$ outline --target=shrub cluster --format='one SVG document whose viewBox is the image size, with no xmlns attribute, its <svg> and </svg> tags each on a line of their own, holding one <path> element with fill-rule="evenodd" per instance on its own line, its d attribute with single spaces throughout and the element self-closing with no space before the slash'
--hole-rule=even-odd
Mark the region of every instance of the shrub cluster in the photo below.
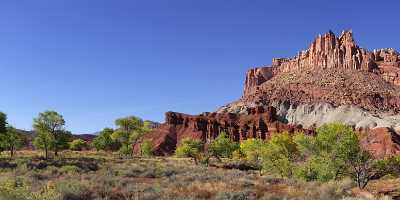
<svg viewBox="0 0 400 200">
<path fill-rule="evenodd" d="M 199 140 L 185 139 L 176 150 L 176 155 L 183 157 L 192 157 L 196 162 L 203 158 L 215 157 L 219 159 L 224 157 L 229 158 L 243 158 L 248 161 L 254 163 L 254 166 L 260 166 L 262 171 L 276 174 L 282 177 L 294 178 L 298 180 L 328 182 L 328 181 L 341 179 L 345 177 L 351 177 L 357 184 L 359 188 L 364 188 L 371 179 L 388 174 L 400 174 L 400 159 L 396 158 L 391 158 L 380 160 L 373 159 L 371 155 L 360 147 L 360 136 L 354 132 L 351 127 L 338 123 L 333 123 L 324 125 L 317 129 L 317 136 L 310 136 L 300 132 L 292 134 L 287 132 L 272 134 L 268 140 L 256 139 L 248 139 L 241 142 L 240 145 L 230 140 L 225 133 L 222 133 L 208 145 L 208 150 L 204 154 L 202 150 L 205 145 Z"/>
</svg>

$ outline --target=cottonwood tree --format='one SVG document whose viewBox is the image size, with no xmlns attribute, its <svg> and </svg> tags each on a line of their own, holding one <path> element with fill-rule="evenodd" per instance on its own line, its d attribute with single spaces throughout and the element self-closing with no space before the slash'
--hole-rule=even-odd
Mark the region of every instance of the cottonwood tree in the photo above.
<svg viewBox="0 0 400 200">
<path fill-rule="evenodd" d="M 17 132 L 17 131 L 14 127 L 10 126 L 9 126 L 5 129 L 7 129 L 6 133 L 1 134 L 0 137 L 0 143 L 1 147 L 5 150 L 7 150 L 10 152 L 10 156 L 11 158 L 15 156 L 14 155 L 17 149 L 21 147 L 23 142 L 21 137 Z"/>
<path fill-rule="evenodd" d="M 198 163 L 200 155 L 200 154 L 203 148 L 203 144 L 200 140 L 196 139 L 186 138 L 182 140 L 181 144 L 177 147 L 175 152 L 176 156 L 181 157 L 188 157 L 193 159 L 196 165 Z"/>
<path fill-rule="evenodd" d="M 225 132 L 221 132 L 213 141 L 212 140 L 208 147 L 208 151 L 209 155 L 214 157 L 221 161 L 221 158 L 227 158 L 231 157 L 233 152 L 238 149 L 239 149 L 239 145 L 229 139 Z"/>
<path fill-rule="evenodd" d="M 0 113 L 0 134 L 8 132 L 7 131 L 7 115 L 5 113 L 1 112 Z"/>
<path fill-rule="evenodd" d="M 141 157 L 142 156 L 146 156 L 148 157 L 153 155 L 152 148 L 153 147 L 151 141 L 147 140 L 146 140 L 144 141 L 140 144 Z"/>
<path fill-rule="evenodd" d="M 124 155 L 132 155 L 133 151 L 133 150 L 132 146 L 136 144 L 138 141 L 148 130 L 144 125 L 143 121 L 141 118 L 134 116 L 127 116 L 129 117 L 120 118 L 115 121 L 115 125 L 116 124 L 118 128 L 117 129 L 111 136 L 112 139 L 117 141 L 121 143 L 120 153 Z"/>
<path fill-rule="evenodd" d="M 44 150 L 46 159 L 48 158 L 48 151 L 53 149 L 55 156 L 59 156 L 58 155 L 59 150 L 63 149 L 68 148 L 68 141 L 71 135 L 70 132 L 64 130 L 65 121 L 62 115 L 54 111 L 45 111 L 44 113 L 39 113 L 38 117 L 33 119 L 33 126 L 37 134 L 34 142 L 37 147 Z"/>
<path fill-rule="evenodd" d="M 77 139 L 73 140 L 70 144 L 70 149 L 74 151 L 82 151 L 84 149 L 88 148 L 88 145 L 86 141 L 82 139 Z"/>
<path fill-rule="evenodd" d="M 100 150 L 111 151 L 117 150 L 119 149 L 121 145 L 120 142 L 117 141 L 112 139 L 111 136 L 114 132 L 115 131 L 111 128 L 104 128 L 100 133 L 93 141 L 93 145 L 95 146 L 96 150 Z"/>
<path fill-rule="evenodd" d="M 273 172 L 277 173 L 283 177 L 292 177 L 295 166 L 294 163 L 299 156 L 299 152 L 296 144 L 291 136 L 288 132 L 283 132 L 285 133 L 280 133 L 274 134 L 268 142 L 265 148 L 263 148 L 262 156 L 263 166 L 264 169 L 273 171 Z"/>
<path fill-rule="evenodd" d="M 1 112 L 0 113 L 0 135 L 5 134 L 7 131 L 7 115 L 5 113 Z M 3 147 L 2 148 L 0 144 L 0 153 L 4 150 Z"/>
<path fill-rule="evenodd" d="M 13 127 L 8 125 L 7 120 L 7 115 L 4 113 L 0 112 L 0 149 L 3 150 L 7 150 L 10 152 L 10 156 L 13 157 L 15 153 L 15 152 L 23 143 L 21 136 L 17 133 L 17 130 Z"/>
</svg>

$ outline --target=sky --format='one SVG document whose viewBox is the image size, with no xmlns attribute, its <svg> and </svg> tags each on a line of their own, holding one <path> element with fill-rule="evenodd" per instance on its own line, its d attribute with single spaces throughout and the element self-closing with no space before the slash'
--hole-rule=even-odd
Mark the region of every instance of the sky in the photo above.
<svg viewBox="0 0 400 200">
<path fill-rule="evenodd" d="M 9 123 L 18 128 L 31 130 L 33 118 L 43 111 L 54 110 L 63 115 L 66 121 L 66 128 L 74 133 L 94 133 L 105 127 L 112 127 L 116 118 L 132 115 L 145 119 L 164 122 L 164 112 L 173 111 L 195 114 L 207 111 L 215 111 L 218 107 L 238 99 L 242 95 L 245 72 L 251 67 L 269 65 L 274 57 L 292 57 L 299 51 L 306 48 L 317 35 L 331 30 L 338 35 L 343 30 L 352 29 L 356 40 L 360 46 L 369 49 L 388 47 L 400 49 L 400 1 L 361 1 L 269 0 L 231 0 L 227 1 L 217 0 L 142 0 L 5 0 L 0 2 L 0 110 L 8 114 Z"/>
</svg>

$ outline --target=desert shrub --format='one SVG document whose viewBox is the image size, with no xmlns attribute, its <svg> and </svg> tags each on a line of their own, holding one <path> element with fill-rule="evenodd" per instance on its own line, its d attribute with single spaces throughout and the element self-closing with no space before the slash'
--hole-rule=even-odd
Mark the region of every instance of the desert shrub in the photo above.
<svg viewBox="0 0 400 200">
<path fill-rule="evenodd" d="M 23 179 L 18 177 L 2 177 L 2 179 L 0 182 L 0 200 L 55 200 L 60 199 L 60 194 L 59 196 L 58 192 L 51 188 L 43 188 L 38 191 L 31 191 L 30 189 Z"/>
<path fill-rule="evenodd" d="M 64 165 L 66 166 L 62 166 L 59 171 L 60 171 L 60 173 L 64 174 L 73 173 L 71 174 L 78 173 L 81 171 L 79 167 L 72 165 Z"/>
<path fill-rule="evenodd" d="M 88 148 L 88 144 L 86 143 L 87 142 L 81 139 L 76 139 L 74 140 L 70 143 L 70 149 L 74 151 L 80 151 L 84 149 Z"/>
<path fill-rule="evenodd" d="M 285 133 L 274 134 L 268 142 L 267 147 L 263 149 L 262 153 L 263 169 L 272 171 L 284 177 L 292 177 L 295 164 L 294 163 L 297 158 L 298 154 L 298 150 L 296 144 L 291 137 L 288 132 L 283 132 Z"/>
<path fill-rule="evenodd" d="M 236 160 L 239 160 L 245 158 L 245 156 L 240 149 L 240 145 L 238 150 L 237 148 L 236 150 L 232 152 L 232 158 Z"/>
<path fill-rule="evenodd" d="M 129 177 L 154 178 L 167 177 L 169 177 L 177 173 L 177 171 L 173 169 L 167 168 L 163 166 L 153 165 L 140 165 L 134 164 L 129 167 L 129 168 L 125 170 L 124 175 L 124 176 Z"/>
<path fill-rule="evenodd" d="M 196 164 L 197 164 L 199 159 L 200 153 L 203 147 L 203 143 L 199 140 L 196 139 L 184 138 L 181 143 L 177 148 L 175 152 L 176 156 L 181 157 L 188 157 L 193 158 Z"/>
<path fill-rule="evenodd" d="M 218 192 L 215 197 L 216 200 L 245 200 L 250 198 L 251 194 L 249 191 L 242 191 L 238 192 Z"/>
<path fill-rule="evenodd" d="M 57 190 L 60 194 L 62 200 L 84 200 L 91 199 L 91 194 L 87 187 L 79 182 L 80 181 L 70 180 L 65 180 L 58 182 L 56 185 Z"/>
<path fill-rule="evenodd" d="M 132 155 L 133 151 L 133 147 L 129 145 L 128 146 L 124 145 L 125 146 L 121 146 L 118 152 L 121 156 L 127 156 Z"/>
<path fill-rule="evenodd" d="M 20 200 L 24 200 L 29 198 L 29 193 L 27 188 L 25 187 L 20 179 L 4 178 L 6 179 L 1 180 L 0 185 L 0 200 L 7 200 L 11 199 Z"/>
<path fill-rule="evenodd" d="M 267 144 L 265 140 L 250 138 L 252 139 L 248 139 L 241 142 L 240 146 L 240 150 L 243 154 L 247 160 L 252 161 L 259 161 L 260 158 L 262 154 L 263 149 L 268 145 L 265 144 Z"/>
<path fill-rule="evenodd" d="M 239 149 L 239 145 L 228 138 L 225 132 L 221 132 L 210 144 L 208 147 L 208 151 L 210 155 L 211 156 L 215 157 L 218 159 L 222 158 L 220 157 L 228 158 L 232 157 L 232 154 L 235 150 Z"/>
<path fill-rule="evenodd" d="M 395 177 L 399 177 L 400 175 L 400 156 L 390 156 L 392 157 L 385 158 L 377 161 L 376 163 L 376 167 L 382 174 L 378 175 L 380 176 L 389 175 Z"/>
<path fill-rule="evenodd" d="M 116 176 L 113 174 L 115 173 L 111 168 L 107 167 L 106 167 L 102 169 L 98 171 L 97 171 L 95 176 L 90 175 L 83 177 L 89 180 L 88 181 L 92 184 L 89 185 L 90 189 L 93 193 L 92 195 L 94 199 L 120 199 L 118 194 L 116 194 L 113 190 L 117 185 L 118 184 L 118 180 Z M 113 198 L 113 197 L 117 197 L 118 198 Z"/>
<path fill-rule="evenodd" d="M 346 191 L 347 191 L 354 187 L 354 183 L 349 179 L 344 179 L 340 181 L 331 181 L 324 183 L 317 187 L 314 187 L 313 190 L 314 195 L 317 199 L 332 200 L 341 199 L 346 196 Z"/>
<path fill-rule="evenodd" d="M 152 149 L 152 145 L 151 141 L 147 140 L 143 141 L 140 145 L 140 149 L 142 157 L 143 156 L 152 156 L 153 154 Z"/>
</svg>

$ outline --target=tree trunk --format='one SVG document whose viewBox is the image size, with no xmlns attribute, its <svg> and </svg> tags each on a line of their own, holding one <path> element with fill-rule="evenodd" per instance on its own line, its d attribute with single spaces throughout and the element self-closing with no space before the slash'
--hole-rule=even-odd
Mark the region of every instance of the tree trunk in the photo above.
<svg viewBox="0 0 400 200">
<path fill-rule="evenodd" d="M 48 150 L 46 145 L 45 147 L 45 158 L 47 161 L 48 157 Z"/>
<path fill-rule="evenodd" d="M 10 157 L 13 158 L 14 154 L 14 148 L 12 146 L 10 149 Z"/>
</svg>

